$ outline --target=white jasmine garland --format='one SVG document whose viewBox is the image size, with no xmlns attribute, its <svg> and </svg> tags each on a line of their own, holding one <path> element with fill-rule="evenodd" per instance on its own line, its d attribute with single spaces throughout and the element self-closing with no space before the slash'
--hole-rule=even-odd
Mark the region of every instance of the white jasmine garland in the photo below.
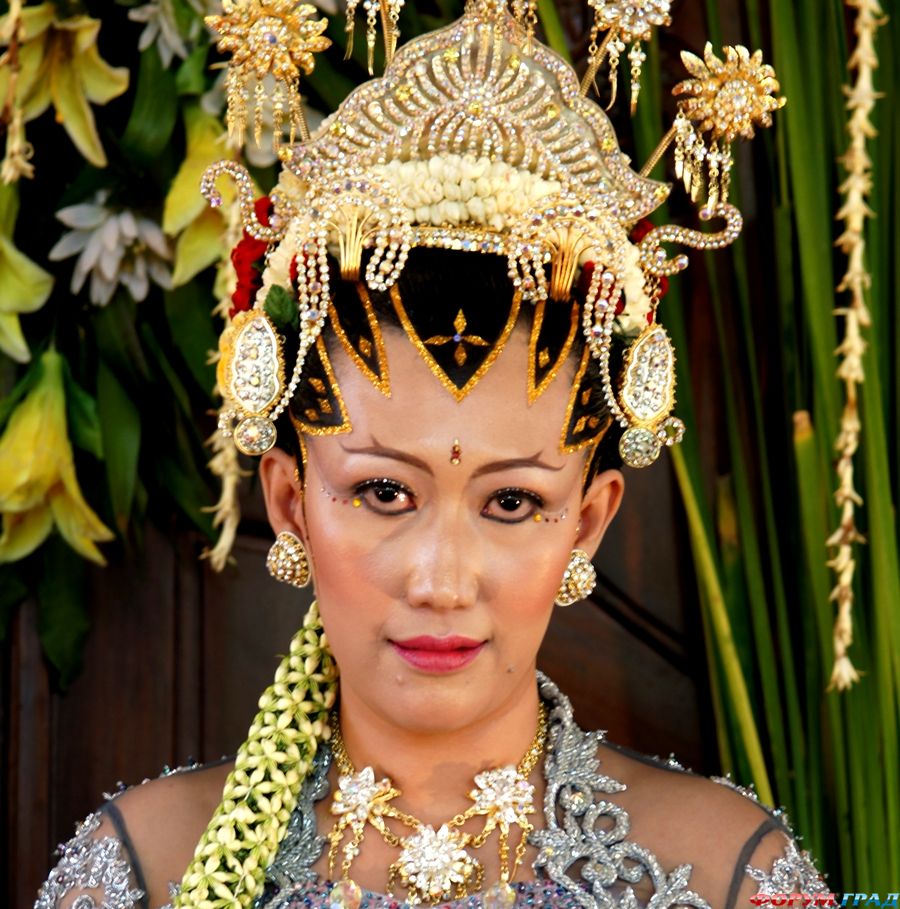
<svg viewBox="0 0 900 909">
<path fill-rule="evenodd" d="M 268 256 L 263 274 L 263 281 L 262 286 L 256 297 L 259 302 L 264 303 L 269 290 L 276 285 L 285 288 L 290 287 L 290 266 L 292 259 L 296 256 L 305 238 L 306 221 L 302 219 L 295 219 L 291 223 L 284 238 Z"/>
<path fill-rule="evenodd" d="M 496 230 L 503 230 L 511 218 L 520 215 L 542 198 L 560 191 L 560 184 L 503 162 L 469 155 L 438 155 L 427 160 L 395 161 L 372 167 L 373 172 L 392 185 L 410 220 L 414 223 L 433 226 L 471 224 Z"/>
<path fill-rule="evenodd" d="M 371 167 L 372 173 L 393 188 L 411 224 L 436 226 L 470 226 L 501 231 L 543 198 L 559 193 L 561 187 L 557 181 L 545 180 L 530 171 L 484 157 L 452 155 L 435 155 L 427 160 L 394 161 Z M 645 275 L 641 267 L 638 247 L 629 241 L 623 228 L 615 240 L 621 256 L 620 262 L 625 308 L 615 321 L 616 331 L 628 337 L 636 335 L 646 326 L 652 302 L 645 288 Z M 306 238 L 308 223 L 303 217 L 293 220 L 285 236 L 268 258 L 258 299 L 263 302 L 272 285 L 289 286 L 290 265 Z M 282 173 L 277 191 L 300 211 L 304 210 L 308 185 L 286 169 Z M 582 258 L 582 265 L 592 257 L 588 252 Z"/>
<path fill-rule="evenodd" d="M 616 327 L 621 334 L 631 337 L 638 334 L 647 326 L 647 317 L 652 308 L 652 302 L 645 288 L 645 276 L 640 263 L 640 254 L 637 246 L 626 239 L 622 246 L 624 265 L 622 277 L 625 307 L 616 319 Z"/>
</svg>

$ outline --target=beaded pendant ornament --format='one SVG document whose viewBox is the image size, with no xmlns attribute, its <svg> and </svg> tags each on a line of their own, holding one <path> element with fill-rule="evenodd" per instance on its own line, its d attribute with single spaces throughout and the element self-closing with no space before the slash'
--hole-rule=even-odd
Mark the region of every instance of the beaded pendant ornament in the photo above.
<svg viewBox="0 0 900 909">
<path fill-rule="evenodd" d="M 329 258 L 338 259 L 342 281 L 361 288 L 346 305 L 358 308 L 365 293 L 388 294 L 401 322 L 435 377 L 461 401 L 500 353 L 522 308 L 535 307 L 529 350 L 528 401 L 533 402 L 555 380 L 580 324 L 587 352 L 599 365 L 606 410 L 624 431 L 619 449 L 625 463 L 638 468 L 654 462 L 662 447 L 679 442 L 685 427 L 672 413 L 675 401 L 675 358 L 669 336 L 656 320 L 659 279 L 685 269 L 688 257 L 668 254 L 667 243 L 712 250 L 732 243 L 743 226 L 739 211 L 727 202 L 732 141 L 770 123 L 772 111 L 783 105 L 772 69 L 742 46 L 683 58 L 691 77 L 674 89 L 680 98 L 677 119 L 641 173 L 632 170 L 606 114 L 586 95 L 604 58 L 614 70 L 620 53 L 631 43 L 632 98 L 636 103 L 644 42 L 656 26 L 669 24 L 669 0 L 590 0 L 595 16 L 590 62 L 584 81 L 558 55 L 534 39 L 535 11 L 531 0 L 470 0 L 461 20 L 397 47 L 400 0 L 365 1 L 368 47 L 372 48 L 378 20 L 384 29 L 386 73 L 356 88 L 310 138 L 281 148 L 283 171 L 273 196 L 274 212 L 266 226 L 256 218 L 251 177 L 233 161 L 212 166 L 201 188 L 212 205 L 222 204 L 216 181 L 225 174 L 236 180 L 244 230 L 271 245 L 252 315 L 235 320 L 223 337 L 218 383 L 224 398 L 219 427 L 246 453 L 261 454 L 275 443 L 274 421 L 287 409 L 311 363 L 310 388 L 322 405 L 294 418 L 306 432 L 346 432 L 351 428 L 320 335 L 327 319 L 354 361 L 382 392 L 390 390 L 374 314 L 358 338 L 342 330 L 342 304 L 331 288 Z M 408 312 L 398 283 L 411 248 L 435 247 L 504 257 L 515 295 L 490 336 L 472 328 L 489 316 L 459 307 L 428 333 Z M 222 49 L 234 51 L 231 80 L 243 86 L 256 64 L 275 76 L 275 106 L 292 94 L 322 42 L 304 7 L 285 0 L 229 0 L 224 16 L 212 19 Z M 674 142 L 677 173 L 695 199 L 705 183 L 708 197 L 699 218 L 722 225 L 712 233 L 673 226 L 655 227 L 634 243 L 630 230 L 666 200 L 671 187 L 648 178 L 653 166 Z M 611 424 L 592 412 L 584 357 L 573 385 L 559 449 L 572 452 L 597 443 Z M 293 306 L 297 353 L 292 364 L 284 364 L 273 318 L 273 296 Z M 625 350 L 620 371 L 610 366 L 614 338 Z M 239 43 L 235 35 L 261 35 L 262 45 Z M 244 95 L 235 89 L 236 122 L 240 122 Z"/>
</svg>

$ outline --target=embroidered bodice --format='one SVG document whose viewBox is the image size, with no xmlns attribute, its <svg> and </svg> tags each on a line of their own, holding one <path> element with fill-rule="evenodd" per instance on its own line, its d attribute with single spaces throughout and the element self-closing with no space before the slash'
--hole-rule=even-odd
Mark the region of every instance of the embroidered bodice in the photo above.
<svg viewBox="0 0 900 909">
<path fill-rule="evenodd" d="M 652 851 L 631 839 L 632 818 L 616 800 L 628 788 L 604 772 L 599 752 L 605 734 L 582 731 L 575 723 L 569 701 L 548 678 L 539 674 L 540 693 L 549 709 L 549 732 L 545 765 L 544 824 L 528 838 L 538 854 L 533 864 L 536 881 L 515 884 L 516 906 L 548 905 L 565 909 L 666 909 L 685 906 L 694 909 L 732 909 L 740 886 L 748 877 L 755 881 L 754 891 L 763 894 L 796 893 L 821 894 L 828 892 L 808 854 L 799 850 L 781 813 L 759 808 L 760 823 L 744 849 L 733 857 L 727 905 L 711 905 L 710 897 L 691 888 L 695 863 L 685 862 L 666 869 Z M 144 898 L 140 858 L 130 846 L 125 819 L 113 799 L 80 825 L 73 840 L 61 848 L 61 858 L 41 890 L 34 909 L 57 909 L 68 893 L 81 893 L 71 905 L 76 909 L 152 909 Z M 328 795 L 331 754 L 327 745 L 319 750 L 312 773 L 306 780 L 276 858 L 268 870 L 266 888 L 254 909 L 301 909 L 330 906 L 332 882 L 321 880 L 312 869 L 327 842 L 317 829 L 315 804 Z M 751 865 L 752 846 L 774 830 L 784 833 L 778 857 L 765 868 Z M 407 905 L 393 897 L 364 891 L 361 909 L 400 909 Z M 451 907 L 489 907 L 492 901 L 480 894 L 441 905 Z M 117 836 L 97 834 L 104 812 L 112 818 Z M 656 763 L 680 775 L 689 773 L 672 760 Z M 754 800 L 753 794 L 721 778 L 714 780 Z"/>
</svg>

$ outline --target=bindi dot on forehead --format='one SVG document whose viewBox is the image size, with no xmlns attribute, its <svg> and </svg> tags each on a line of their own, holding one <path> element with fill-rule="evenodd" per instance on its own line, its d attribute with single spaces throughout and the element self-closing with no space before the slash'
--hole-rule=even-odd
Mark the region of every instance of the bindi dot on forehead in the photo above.
<svg viewBox="0 0 900 909">
<path fill-rule="evenodd" d="M 459 465 L 461 461 L 461 449 L 459 439 L 454 439 L 454 441 L 451 450 L 450 459 L 450 463 L 454 465 Z"/>
</svg>

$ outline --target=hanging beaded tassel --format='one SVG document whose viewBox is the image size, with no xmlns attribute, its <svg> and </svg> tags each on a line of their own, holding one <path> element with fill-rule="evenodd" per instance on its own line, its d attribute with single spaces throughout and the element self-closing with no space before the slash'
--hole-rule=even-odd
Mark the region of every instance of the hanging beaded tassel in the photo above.
<svg viewBox="0 0 900 909">
<path fill-rule="evenodd" d="M 229 135 L 243 146 L 248 119 L 248 106 L 252 107 L 253 134 L 257 145 L 262 144 L 263 112 L 268 102 L 272 105 L 274 131 L 273 148 L 278 150 L 286 127 L 290 143 L 294 142 L 298 133 L 304 142 L 309 138 L 299 90 L 300 73 L 310 74 L 314 67 L 314 54 L 326 50 L 332 42 L 323 36 L 328 20 L 312 18 L 318 13 L 314 6 L 290 0 L 223 0 L 224 16 L 206 16 L 206 24 L 219 35 L 217 46 L 220 52 L 232 54 L 226 81 Z M 267 77 L 273 77 L 275 85 L 270 94 L 264 82 Z"/>
<path fill-rule="evenodd" d="M 628 58 L 630 65 L 630 113 L 635 114 L 639 96 L 642 68 L 647 56 L 640 43 L 651 39 L 653 27 L 668 26 L 671 22 L 670 12 L 671 0 L 589 0 L 589 4 L 594 10 L 595 17 L 591 32 L 591 43 L 588 54 L 589 63 L 581 87 L 582 96 L 587 94 L 604 59 L 608 57 L 609 63 L 608 79 L 610 83 L 611 95 L 607 108 L 611 108 L 617 99 L 618 67 L 621 56 L 629 45 Z M 607 33 L 602 43 L 597 46 L 596 39 L 602 30 Z"/>
<path fill-rule="evenodd" d="M 367 67 L 369 75 L 374 75 L 374 54 L 376 43 L 377 22 L 380 14 L 384 39 L 385 61 L 389 64 L 395 52 L 399 35 L 399 14 L 406 0 L 361 0 L 366 14 Z M 360 0 L 347 0 L 346 17 L 347 47 L 344 59 L 349 59 L 352 54 L 356 11 L 359 5 Z"/>
</svg>

